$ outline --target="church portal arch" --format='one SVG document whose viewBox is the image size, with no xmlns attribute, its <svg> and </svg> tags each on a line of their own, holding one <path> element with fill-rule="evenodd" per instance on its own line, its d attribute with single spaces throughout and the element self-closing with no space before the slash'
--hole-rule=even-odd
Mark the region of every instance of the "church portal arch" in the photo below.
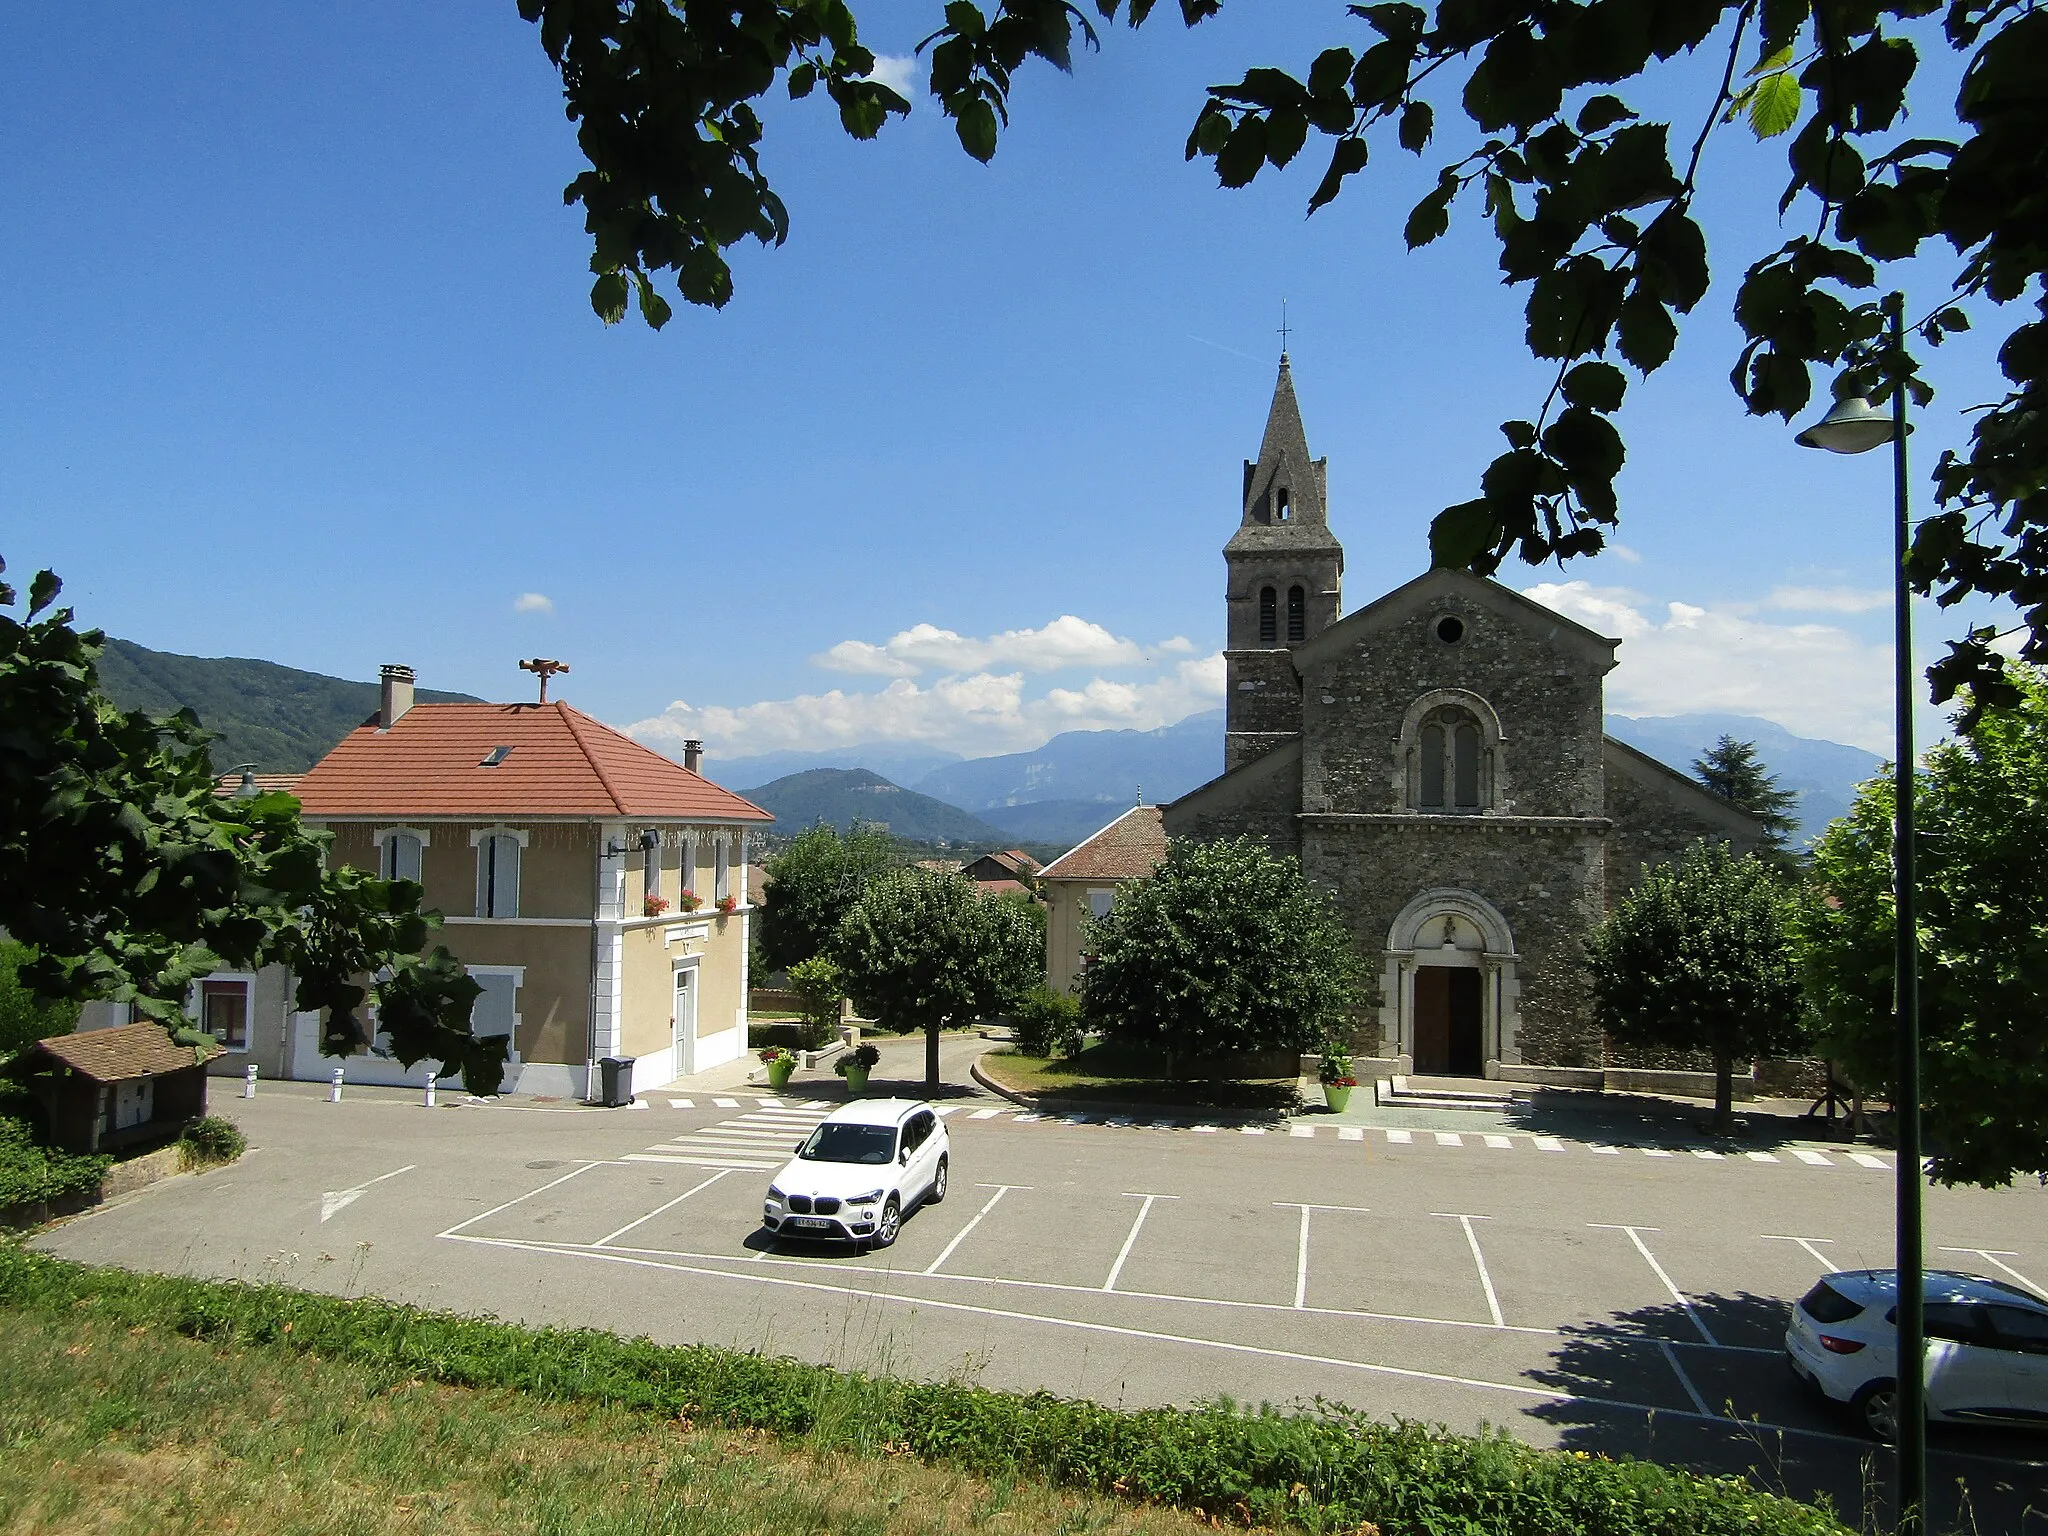
<svg viewBox="0 0 2048 1536">
<path fill-rule="evenodd" d="M 1509 924 L 1492 904 L 1469 890 L 1441 886 L 1418 894 L 1402 910 L 1390 927 L 1383 963 L 1381 1020 L 1383 1049 L 1390 1047 L 1402 1073 L 1498 1077 L 1502 1062 L 1519 1063 L 1519 959 Z"/>
</svg>

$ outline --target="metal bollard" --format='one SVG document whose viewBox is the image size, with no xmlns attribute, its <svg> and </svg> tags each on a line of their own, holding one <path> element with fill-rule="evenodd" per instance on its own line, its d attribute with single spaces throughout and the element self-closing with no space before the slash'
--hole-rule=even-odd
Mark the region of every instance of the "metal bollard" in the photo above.
<svg viewBox="0 0 2048 1536">
<path fill-rule="evenodd" d="M 258 1078 L 258 1067 L 253 1064 L 246 1066 L 242 1095 L 243 1099 L 253 1099 L 256 1095 L 256 1089 Z"/>
<path fill-rule="evenodd" d="M 338 1066 L 333 1069 L 329 1097 L 329 1102 L 338 1103 L 342 1101 L 344 1069 Z"/>
<path fill-rule="evenodd" d="M 436 1081 L 430 1076 L 424 1086 L 424 1107 L 431 1108 L 436 1107 Z"/>
</svg>

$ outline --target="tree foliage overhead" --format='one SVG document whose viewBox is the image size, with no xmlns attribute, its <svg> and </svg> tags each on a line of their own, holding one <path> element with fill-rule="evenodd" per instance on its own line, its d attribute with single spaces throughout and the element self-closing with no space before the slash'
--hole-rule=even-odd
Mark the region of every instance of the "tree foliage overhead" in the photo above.
<svg viewBox="0 0 2048 1536">
<path fill-rule="evenodd" d="M 910 867 L 874 881 L 848 911 L 836 935 L 833 952 L 855 1005 L 887 1027 L 926 1031 L 926 1088 L 938 1088 L 940 1031 L 1003 1011 L 1025 995 L 1042 974 L 1045 932 L 1014 901 L 986 896 L 961 875 Z"/>
<path fill-rule="evenodd" d="M 1330 897 L 1307 884 L 1296 860 L 1275 855 L 1262 841 L 1248 838 L 1208 843 L 1176 840 L 1150 879 L 1123 887 L 1109 913 L 1090 926 L 1082 984 L 1083 1016 L 1108 1037 L 1186 1057 L 1209 1058 L 1267 1050 L 1312 1050 L 1345 1036 L 1359 999 L 1360 967 L 1349 932 Z"/>
<path fill-rule="evenodd" d="M 2014 667 L 2010 681 L 2023 699 L 2018 709 L 1986 711 L 1974 737 L 1934 748 L 1916 779 L 1916 881 L 1923 1116 L 1939 1181 L 1999 1187 L 2021 1173 L 2048 1174 L 2048 940 L 2048 687 L 2038 675 Z M 1889 1099 L 1895 1089 L 1894 1002 L 1896 919 L 1892 880 L 1894 783 L 1887 773 L 1864 785 L 1848 817 L 1833 824 L 1814 848 L 1815 892 L 1800 910 L 1807 992 L 1821 1020 L 1821 1047 L 1847 1079 L 1869 1095 Z"/>
<path fill-rule="evenodd" d="M 61 585 L 47 570 L 34 577 L 24 619 L 0 612 L 0 920 L 0 926 L 35 952 L 18 970 L 21 981 L 44 999 L 104 998 L 132 1005 L 139 1015 L 180 1027 L 190 984 L 215 970 L 284 963 L 297 977 L 297 1008 L 330 1012 L 321 1049 L 345 1056 L 367 1043 L 356 1015 L 374 989 L 380 1025 L 403 1063 L 434 1059 L 493 1092 L 505 1061 L 506 1038 L 472 1036 L 468 1016 L 479 989 L 443 947 L 422 955 L 436 918 L 420 911 L 418 885 L 324 866 L 329 834 L 302 827 L 295 798 L 279 793 L 245 801 L 218 796 L 202 732 L 189 712 L 159 720 L 117 708 L 97 690 L 95 664 L 106 643 L 101 632 L 74 630 L 71 609 L 53 607 Z M 15 606 L 15 591 L 0 581 L 0 609 Z"/>
<path fill-rule="evenodd" d="M 1745 339 L 1730 380 L 1749 412 L 1790 417 L 1810 403 L 1815 367 L 1834 372 L 1837 392 L 1932 398 L 1909 350 L 1884 347 L 1874 293 L 1886 268 L 1942 241 L 1954 255 L 1947 292 L 1919 295 L 1910 336 L 1931 347 L 1994 305 L 2029 304 L 1999 350 L 2003 394 L 1978 415 L 1967 454 L 1944 453 L 1934 475 L 1939 511 L 1919 525 L 1910 566 L 1915 587 L 1951 605 L 1976 592 L 2016 602 L 2029 622 L 2026 659 L 2048 663 L 2048 69 L 2048 14 L 2026 0 L 1546 0 L 1388 0 L 1348 7 L 1363 35 L 1290 70 L 1263 64 L 1208 92 L 1186 144 L 1234 188 L 1303 154 L 1312 131 L 1331 143 L 1310 212 L 1335 198 L 1387 140 L 1421 156 L 1454 111 L 1468 124 L 1403 229 L 1411 248 L 1438 238 L 1461 201 L 1477 203 L 1494 228 L 1504 281 L 1527 288 L 1525 344 L 1556 373 L 1532 415 L 1501 425 L 1508 446 L 1480 475 L 1478 496 L 1440 512 L 1430 533 L 1435 562 L 1490 573 L 1512 552 L 1531 563 L 1594 554 L 1618 519 L 1626 363 L 1645 376 L 1663 365 L 1709 284 L 1708 238 L 1695 209 L 1698 173 L 1714 130 L 1739 115 L 1759 137 L 1790 136 L 1780 208 L 1801 232 L 1750 262 L 1733 302 Z M 759 169 L 760 123 L 747 103 L 782 81 L 794 97 L 825 83 L 849 132 L 865 139 L 908 103 L 861 75 L 873 66 L 844 0 L 750 0 L 708 9 L 670 0 L 520 0 L 557 66 L 590 168 L 568 190 L 588 210 L 599 313 L 618 319 L 634 290 L 650 325 L 670 315 L 653 282 L 667 268 L 692 302 L 723 304 L 732 288 L 722 249 L 743 235 L 779 242 L 788 216 Z M 1086 15 L 1066 0 L 951 0 L 929 38 L 930 88 L 971 156 L 991 159 L 1019 69 L 1032 57 L 1068 69 L 1075 44 L 1097 41 Z M 1717 83 L 1682 124 L 1649 119 L 1616 92 L 1668 60 L 1709 54 Z M 1962 59 L 1953 137 L 1921 137 L 1904 122 L 1923 48 Z M 1932 672 L 1938 702 L 1968 686 L 1972 708 L 2011 700 L 1988 631 L 1975 629 Z M 1154 0 L 1094 0 L 1103 19 L 1144 23 Z M 1187 26 L 1216 14 L 1223 0 L 1179 0 Z"/>
<path fill-rule="evenodd" d="M 876 878 L 903 862 L 888 834 L 876 827 L 855 824 L 843 836 L 829 823 L 809 827 L 765 865 L 768 878 L 758 940 L 762 962 L 769 970 L 781 970 L 829 952 L 842 919 Z"/>
<path fill-rule="evenodd" d="M 1800 829 L 1793 813 L 1799 798 L 1796 792 L 1784 789 L 1758 758 L 1754 742 L 1740 742 L 1723 733 L 1712 748 L 1692 762 L 1693 774 L 1705 787 L 1753 816 L 1763 827 L 1768 848 L 1775 855 L 1786 855 L 1791 836 Z"/>
<path fill-rule="evenodd" d="M 1730 1122 L 1735 1061 L 1788 1052 L 1803 1043 L 1803 1022 L 1798 964 L 1790 930 L 1787 899 L 1769 867 L 1755 856 L 1735 854 L 1727 845 L 1697 842 L 1679 860 L 1650 868 L 1586 940 L 1595 1021 L 1603 1031 L 1627 1043 L 1706 1052 L 1713 1060 L 1716 1077 L 1716 1120 L 1724 1129 Z"/>
</svg>

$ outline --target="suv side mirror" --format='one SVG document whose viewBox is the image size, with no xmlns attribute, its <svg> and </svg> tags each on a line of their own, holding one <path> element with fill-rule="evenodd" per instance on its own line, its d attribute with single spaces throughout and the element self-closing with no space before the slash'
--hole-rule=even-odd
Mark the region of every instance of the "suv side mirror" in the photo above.
<svg viewBox="0 0 2048 1536">
<path fill-rule="evenodd" d="M 907 1164 L 912 1150 L 907 1144 L 901 1150 L 899 1154 L 899 1163 Z"/>
</svg>

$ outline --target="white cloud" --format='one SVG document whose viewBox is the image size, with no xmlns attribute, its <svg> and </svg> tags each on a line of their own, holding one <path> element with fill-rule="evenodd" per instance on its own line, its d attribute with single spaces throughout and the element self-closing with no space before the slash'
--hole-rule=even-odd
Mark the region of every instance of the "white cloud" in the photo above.
<svg viewBox="0 0 2048 1536">
<path fill-rule="evenodd" d="M 1185 636 L 1173 636 L 1157 643 L 1153 649 L 1164 654 L 1192 654 L 1195 649 L 1194 643 Z"/>
<path fill-rule="evenodd" d="M 519 594 L 515 599 L 513 605 L 516 612 L 550 614 L 554 611 L 553 599 L 536 591 Z"/>
<path fill-rule="evenodd" d="M 978 672 L 939 678 L 926 687 L 900 676 L 876 692 L 832 691 L 735 707 L 673 703 L 660 715 L 626 726 L 627 733 L 657 749 L 679 754 L 682 741 L 699 737 L 720 755 L 737 756 L 776 750 L 818 750 L 880 741 L 915 743 L 976 755 L 1031 749 L 1062 730 L 1153 729 L 1221 704 L 1224 696 L 1224 664 L 1221 653 L 1182 661 L 1170 672 L 1134 684 L 1097 677 L 1076 688 L 1057 688 L 1029 697 L 1023 672 Z"/>
<path fill-rule="evenodd" d="M 920 71 L 919 61 L 914 55 L 900 56 L 876 54 L 874 66 L 866 78 L 887 86 L 908 101 L 915 102 Z"/>
<path fill-rule="evenodd" d="M 1632 547 L 1615 541 L 1610 541 L 1605 546 L 1605 551 L 1624 563 L 1632 565 L 1640 564 L 1643 556 Z"/>
<path fill-rule="evenodd" d="M 1147 659 L 1142 647 L 1095 624 L 1067 614 L 1040 628 L 1012 630 L 984 638 L 967 637 L 923 622 L 877 645 L 861 640 L 844 640 L 812 658 L 813 663 L 829 671 L 861 675 L 909 678 L 930 671 L 951 675 L 999 668 L 1015 668 L 1030 674 L 1072 669 L 1144 665 Z"/>
<path fill-rule="evenodd" d="M 1824 623 L 1768 623 L 1727 607 L 1719 610 L 1670 601 L 1661 620 L 1652 616 L 1652 605 L 1638 593 L 1579 580 L 1524 588 L 1524 595 L 1606 635 L 1621 638 L 1616 670 L 1606 679 L 1607 708 L 1627 716 L 1703 712 L 1745 713 L 1773 721 L 1803 736 L 1837 740 L 1884 752 L 1890 740 L 1891 650 Z"/>
<path fill-rule="evenodd" d="M 1861 589 L 1842 587 L 1779 586 L 1765 600 L 1764 606 L 1775 609 L 1799 612 L 1821 612 L 1853 614 L 1889 609 L 1895 597 L 1889 589 Z"/>
</svg>

